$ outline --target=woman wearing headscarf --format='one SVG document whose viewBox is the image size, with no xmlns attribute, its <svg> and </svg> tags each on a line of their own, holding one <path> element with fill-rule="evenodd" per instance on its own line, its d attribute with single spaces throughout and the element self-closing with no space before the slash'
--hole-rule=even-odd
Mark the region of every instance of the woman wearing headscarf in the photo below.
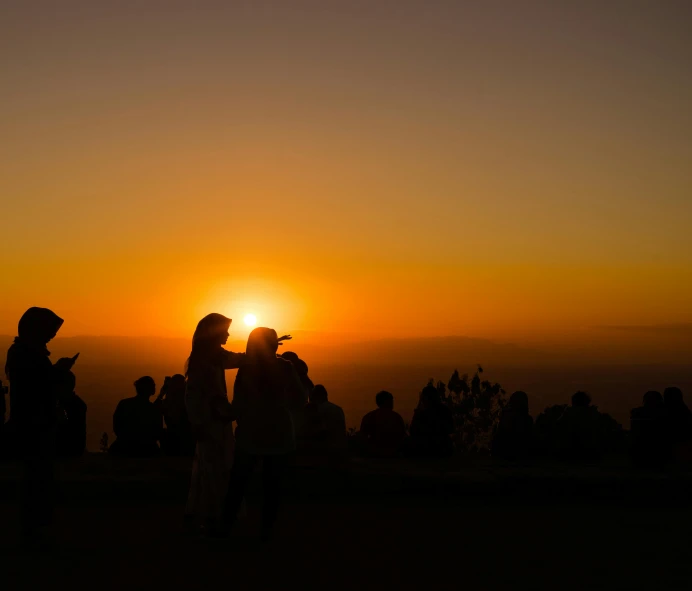
<svg viewBox="0 0 692 591">
<path fill-rule="evenodd" d="M 277 516 L 281 481 L 288 455 L 296 450 L 295 430 L 291 412 L 303 407 L 307 400 L 307 393 L 292 363 L 276 355 L 280 341 L 291 337 L 278 337 L 273 329 L 261 327 L 253 330 L 248 339 L 245 364 L 239 369 L 234 386 L 233 409 L 238 426 L 236 432 L 236 453 L 231 473 L 222 529 L 218 533 L 224 536 L 228 534 L 240 510 L 246 487 L 255 465 L 261 460 L 263 465 L 263 489 L 262 538 L 267 540 Z"/>
<path fill-rule="evenodd" d="M 228 476 L 233 457 L 234 440 L 231 422 L 233 416 L 226 389 L 225 370 L 239 368 L 244 362 L 245 354 L 230 352 L 223 348 L 229 337 L 228 331 L 232 320 L 220 314 L 213 313 L 204 317 L 198 324 L 193 337 L 191 353 L 187 361 L 185 403 L 191 427 L 196 443 L 191 482 L 186 509 L 186 528 L 192 529 L 199 525 L 215 530 L 220 517 L 228 483 Z"/>
<path fill-rule="evenodd" d="M 24 463 L 24 472 L 22 492 L 22 521 L 23 533 L 29 540 L 33 540 L 41 528 L 49 525 L 52 520 L 53 506 L 53 464 L 56 442 L 57 408 L 57 392 L 62 374 L 69 372 L 76 358 L 64 358 L 52 365 L 47 345 L 56 335 L 64 321 L 49 309 L 33 307 L 25 312 L 18 324 L 18 335 L 8 350 L 5 372 L 10 382 L 10 403 L 11 409 L 10 424 L 17 453 Z"/>
</svg>

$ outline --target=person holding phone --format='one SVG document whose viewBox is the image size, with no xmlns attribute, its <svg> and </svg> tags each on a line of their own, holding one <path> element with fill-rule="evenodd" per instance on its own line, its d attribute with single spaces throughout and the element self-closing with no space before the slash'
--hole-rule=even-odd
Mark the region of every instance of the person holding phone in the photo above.
<svg viewBox="0 0 692 591">
<path fill-rule="evenodd" d="M 43 532 L 52 522 L 54 497 L 53 490 L 53 465 L 56 449 L 56 435 L 58 396 L 58 385 L 63 374 L 70 371 L 78 356 L 63 358 L 52 365 L 47 345 L 56 335 L 64 321 L 52 311 L 46 308 L 32 307 L 25 312 L 18 324 L 18 335 L 8 350 L 5 372 L 10 382 L 10 421 L 18 454 L 24 465 L 24 471 L 21 494 L 21 510 L 22 532 L 26 543 L 33 545 L 41 542 Z"/>
</svg>

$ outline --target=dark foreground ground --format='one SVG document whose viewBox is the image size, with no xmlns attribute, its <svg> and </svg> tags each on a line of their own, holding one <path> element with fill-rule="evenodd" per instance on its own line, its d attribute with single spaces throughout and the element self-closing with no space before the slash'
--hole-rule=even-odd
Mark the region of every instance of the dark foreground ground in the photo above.
<svg viewBox="0 0 692 591">
<path fill-rule="evenodd" d="M 371 589 L 447 588 L 462 589 L 688 589 L 692 584 L 692 508 L 688 502 L 692 489 L 692 475 L 685 471 L 642 475 L 617 462 L 598 467 L 567 468 L 548 464 L 510 466 L 479 459 L 441 464 L 355 461 L 345 475 L 308 468 L 294 468 L 287 481 L 284 507 L 274 540 L 264 547 L 256 540 L 258 483 L 249 494 L 249 512 L 227 543 L 185 537 L 180 529 L 188 464 L 168 459 L 119 462 L 105 456 L 93 455 L 62 467 L 62 497 L 55 527 L 56 550 L 43 554 L 25 554 L 16 544 L 15 467 L 0 466 L 0 555 L 3 577 L 0 589 L 193 589 L 215 587 L 233 589 Z"/>
</svg>

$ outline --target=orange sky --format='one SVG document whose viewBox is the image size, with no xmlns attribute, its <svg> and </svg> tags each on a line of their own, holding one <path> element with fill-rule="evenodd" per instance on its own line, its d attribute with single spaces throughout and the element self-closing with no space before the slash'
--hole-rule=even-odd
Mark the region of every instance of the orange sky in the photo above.
<svg viewBox="0 0 692 591">
<path fill-rule="evenodd" d="M 595 326 L 692 322 L 692 76 L 691 10 L 688 2 L 585 2 L 558 9 L 553 2 L 355 2 L 203 2 L 54 2 L 3 3 L 0 15 L 0 200 L 0 334 L 14 334 L 18 317 L 30 304 L 50 307 L 67 319 L 63 334 L 189 335 L 199 317 L 212 310 L 240 319 L 248 310 L 279 330 L 357 331 L 376 336 L 467 334 L 499 338 Z"/>
</svg>

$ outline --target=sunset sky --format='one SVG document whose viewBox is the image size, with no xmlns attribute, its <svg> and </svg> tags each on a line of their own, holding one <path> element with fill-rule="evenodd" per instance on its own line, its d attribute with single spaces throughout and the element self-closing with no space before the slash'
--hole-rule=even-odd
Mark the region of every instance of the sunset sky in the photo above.
<svg viewBox="0 0 692 591">
<path fill-rule="evenodd" d="M 690 323 L 692 314 L 692 3 L 685 1 L 527 1 L 447 2 L 398 0 L 198 2 L 156 1 L 29 2 L 3 2 L 0 11 L 0 334 L 15 334 L 18 317 L 30 305 L 48 306 L 66 319 L 62 334 L 187 336 L 201 316 L 214 310 L 233 316 L 240 332 L 247 312 L 280 331 L 358 332 L 372 336 L 478 335 L 499 338 L 588 327 Z"/>
</svg>

